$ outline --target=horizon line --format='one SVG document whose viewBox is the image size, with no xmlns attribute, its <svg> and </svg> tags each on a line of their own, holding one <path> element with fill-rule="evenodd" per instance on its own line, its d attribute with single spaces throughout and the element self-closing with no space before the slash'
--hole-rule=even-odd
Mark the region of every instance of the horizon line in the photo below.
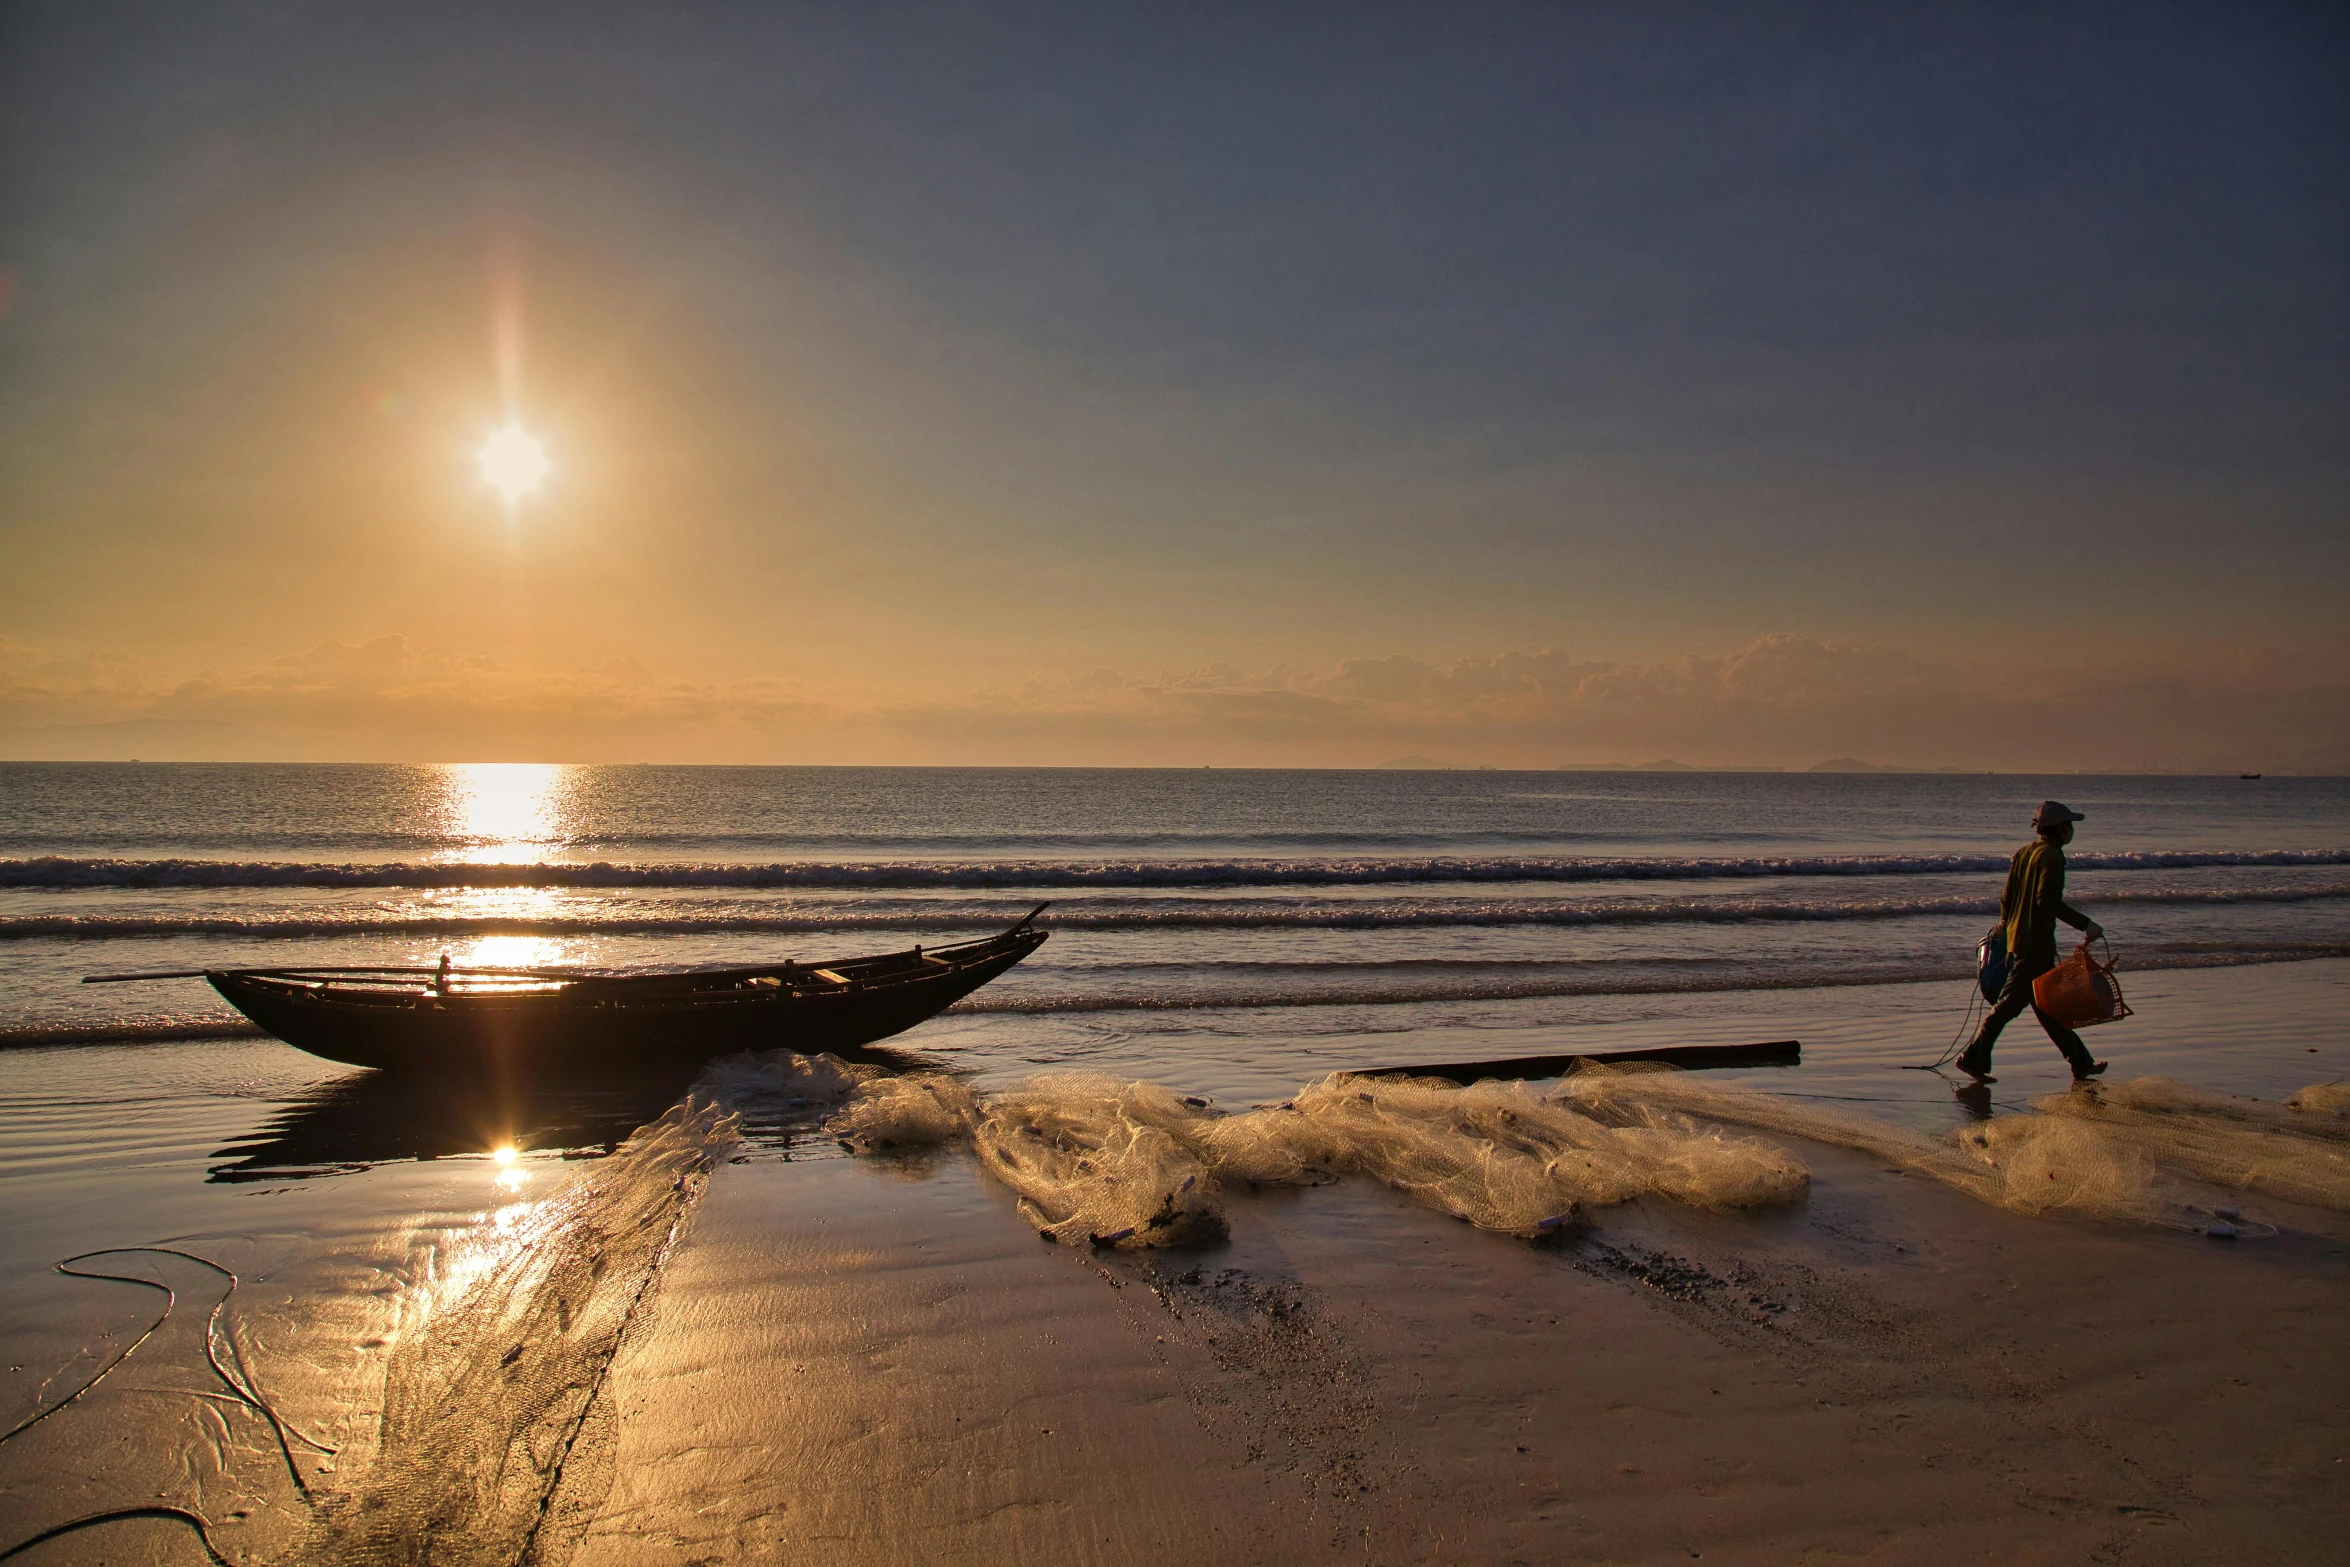
<svg viewBox="0 0 2350 1567">
<path fill-rule="evenodd" d="M 1380 764 L 1282 766 L 1249 764 L 703 762 L 472 759 L 405 759 L 331 760 L 288 758 L 145 759 L 92 757 L 88 758 L 0 758 L 0 767 L 303 767 L 322 768 L 521 766 L 799 771 L 1162 772 L 1218 771 L 1284 773 L 1390 772 L 1394 773 L 1619 774 L 1673 775 L 1682 773 L 1801 777 L 2004 777 L 2209 778 L 2262 781 L 2268 778 L 2339 779 L 2350 774 L 2282 769 L 2240 772 L 2202 769 L 2124 769 L 2114 768 L 1978 769 L 1949 766 L 1930 768 L 1886 764 L 1786 766 L 1764 764 L 1586 763 L 1541 767 L 1438 763 L 1421 767 Z"/>
</svg>

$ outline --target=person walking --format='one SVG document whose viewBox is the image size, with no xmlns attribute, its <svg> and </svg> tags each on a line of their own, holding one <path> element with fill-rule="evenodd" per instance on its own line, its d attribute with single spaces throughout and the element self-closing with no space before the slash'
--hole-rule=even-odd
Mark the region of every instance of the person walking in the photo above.
<svg viewBox="0 0 2350 1567">
<path fill-rule="evenodd" d="M 1981 1084 L 1994 1081 L 1990 1073 L 1993 1046 L 2003 1028 L 2028 1006 L 2071 1067 L 2075 1081 L 2085 1081 L 2105 1071 L 2109 1063 L 2092 1059 L 2077 1033 L 2044 1013 L 2033 999 L 2033 981 L 2057 965 L 2055 926 L 2058 920 L 2083 931 L 2087 940 L 2102 936 L 2102 927 L 2063 900 L 2066 861 L 2062 849 L 2074 838 L 2073 824 L 2087 818 L 2058 801 L 2043 801 L 2032 819 L 2040 837 L 2014 854 L 2000 901 L 2010 964 L 2005 983 L 1975 1037 L 1954 1064 Z"/>
</svg>

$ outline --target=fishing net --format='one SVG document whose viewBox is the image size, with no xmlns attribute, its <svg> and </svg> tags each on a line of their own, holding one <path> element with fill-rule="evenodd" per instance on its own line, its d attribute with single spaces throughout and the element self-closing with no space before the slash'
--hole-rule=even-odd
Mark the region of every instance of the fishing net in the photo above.
<svg viewBox="0 0 2350 1567">
<path fill-rule="evenodd" d="M 595 1412 L 607 1372 L 713 1166 L 735 1142 L 736 1120 L 688 1099 L 632 1135 L 614 1155 L 595 1163 L 568 1191 L 540 1203 L 519 1202 L 485 1222 L 414 1291 L 414 1315 L 388 1360 L 375 1461 L 320 1506 L 294 1561 L 339 1566 L 360 1562 L 509 1563 L 533 1559 L 563 1467 Z"/>
<path fill-rule="evenodd" d="M 2202 1089 L 2157 1077 L 2147 1077 L 2085 1087 L 2079 1091 L 2084 1098 L 2096 1098 L 2109 1107 L 2151 1114 L 2235 1123 L 2248 1127 L 2340 1141 L 2350 1140 L 2350 1092 L 2343 1093 L 2337 1109 L 2324 1108 L 2324 1096 L 2330 1091 L 2342 1092 L 2344 1085 L 2330 1084 L 2301 1089 L 2280 1104 Z M 2039 1100 L 2034 1108 L 2053 1109 L 2051 1100 Z"/>
<path fill-rule="evenodd" d="M 1260 1165 L 1283 1155 L 1304 1165 L 1368 1176 L 1484 1229 L 1527 1235 L 1558 1229 L 1586 1208 L 1611 1206 L 1648 1193 L 1715 1210 L 1791 1201 L 1807 1190 L 1808 1172 L 1783 1151 L 1661 1112 L 1611 1127 L 1520 1084 L 1488 1081 L 1464 1088 L 1436 1078 L 1367 1078 L 1336 1074 L 1311 1086 L 1287 1104 L 1225 1121 L 1215 1128 L 1219 1144 Z"/>
<path fill-rule="evenodd" d="M 2326 1126 L 2327 1136 L 2309 1136 L 2304 1127 L 2325 1122 L 2305 1111 L 2199 1090 L 2156 1077 L 2101 1087 L 2081 1088 L 2032 1101 L 2043 1118 L 2092 1125 L 2111 1142 L 2134 1149 L 2154 1165 L 2207 1183 L 2350 1212 L 2350 1155 L 2341 1125 Z"/>
<path fill-rule="evenodd" d="M 2336 1125 L 2350 1124 L 2350 1083 L 2338 1081 L 2301 1088 L 2283 1102 L 2287 1107 L 2313 1116 L 2326 1118 Z"/>
<path fill-rule="evenodd" d="M 745 1051 L 708 1062 L 694 1086 L 696 1092 L 734 1106 L 795 1107 L 840 1103 L 866 1082 L 889 1079 L 888 1069 L 879 1065 L 849 1062 L 827 1052 L 809 1056 L 786 1049 L 761 1052 Z"/>
<path fill-rule="evenodd" d="M 1534 1136 L 1492 1136 L 1431 1102 L 1443 1090 L 1425 1082 L 1366 1079 L 1337 1074 L 1308 1088 L 1289 1104 L 1235 1119 L 1224 1139 L 1254 1154 L 1252 1143 L 1300 1159 L 1310 1166 L 1367 1176 L 1407 1194 L 1426 1205 L 1487 1230 L 1532 1235 L 1559 1228 L 1578 1217 L 1575 1201 L 1547 1172 L 1542 1150 Z"/>
<path fill-rule="evenodd" d="M 826 1123 L 826 1130 L 855 1151 L 868 1152 L 899 1147 L 929 1147 L 958 1140 L 971 1134 L 978 1112 L 974 1096 L 966 1086 L 950 1078 L 922 1075 L 878 1078 L 859 1085 L 849 1102 Z"/>
<path fill-rule="evenodd" d="M 1042 1077 L 982 1102 L 972 1135 L 984 1168 L 1019 1195 L 1021 1211 L 1040 1232 L 1056 1240 L 1128 1247 L 1183 1245 L 1211 1240 L 1223 1234 L 1223 1217 L 1208 1169 L 1179 1133 L 1199 1112 L 1163 1088 L 1086 1073 Z"/>
<path fill-rule="evenodd" d="M 1871 1115 L 1750 1089 L 1703 1083 L 1685 1071 L 1593 1066 L 1562 1080 L 1552 1096 L 1606 1120 L 1628 1119 L 1643 1111 L 1666 1110 L 1851 1148 L 1943 1182 L 1987 1203 L 2025 1214 L 2059 1213 L 2199 1231 L 2208 1223 L 2195 1191 L 2164 1176 L 2138 1148 L 2089 1122 L 2046 1116 L 2001 1117 L 1939 1138 Z"/>
<path fill-rule="evenodd" d="M 1231 1117 L 1154 1085 L 1072 1074 L 1046 1076 L 975 1104 L 960 1086 L 920 1077 L 863 1084 L 827 1127 L 857 1150 L 951 1139 L 968 1128 L 984 1165 L 1019 1195 L 1030 1222 L 1055 1239 L 1127 1246 L 1173 1245 L 1221 1232 L 1221 1186 L 1317 1183 L 1341 1172 L 1368 1176 L 1480 1228 L 1530 1237 L 1557 1231 L 1586 1207 L 1608 1206 L 1651 1193 L 1710 1209 L 1752 1207 L 1801 1197 L 1809 1178 L 1804 1167 L 1781 1150 L 1663 1111 L 1643 1109 L 1618 1125 L 1604 1124 L 1517 1084 L 1483 1083 L 1465 1089 L 1441 1080 L 1331 1076 L 1278 1106 Z"/>
<path fill-rule="evenodd" d="M 1369 1177 L 1482 1229 L 1530 1237 L 1559 1232 L 1592 1211 L 1650 1195 L 1713 1211 L 1748 1209 L 1801 1199 L 1810 1176 L 1788 1150 L 1725 1130 L 1737 1126 L 1856 1149 L 2016 1213 L 2069 1215 L 2199 1232 L 2237 1212 L 2214 1206 L 2213 1185 L 2350 1211 L 2350 1115 L 2337 1108 L 2339 1084 L 2304 1090 L 2280 1106 L 2148 1078 L 2036 1100 L 2037 1114 L 1999 1117 L 1939 1136 L 1849 1108 L 1705 1080 L 1664 1066 L 1588 1066 L 1545 1094 L 1522 1083 L 1329 1075 L 1282 1104 L 1231 1116 L 1155 1085 L 1082 1074 L 1043 1075 L 1003 1094 L 981 1097 L 943 1077 L 876 1077 L 859 1082 L 827 1127 L 857 1151 L 971 1139 L 986 1169 L 1020 1196 L 1022 1213 L 1054 1240 L 1137 1247 L 1183 1244 L 1222 1233 L 1221 1189 L 1230 1183 L 1307 1184 L 1346 1174 Z"/>
</svg>

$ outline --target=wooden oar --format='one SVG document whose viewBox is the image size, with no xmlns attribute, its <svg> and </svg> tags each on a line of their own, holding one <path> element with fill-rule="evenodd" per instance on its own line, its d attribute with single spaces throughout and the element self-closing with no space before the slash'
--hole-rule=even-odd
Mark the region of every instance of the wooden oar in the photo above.
<svg viewBox="0 0 2350 1567">
<path fill-rule="evenodd" d="M 1465 1085 L 1484 1079 L 1528 1079 L 1560 1076 L 1583 1063 L 1659 1062 L 1689 1069 L 1800 1065 L 1800 1041 L 1786 1040 L 1738 1045 L 1689 1045 L 1499 1059 L 1475 1062 L 1372 1068 L 1359 1075 L 1436 1077 Z"/>
</svg>

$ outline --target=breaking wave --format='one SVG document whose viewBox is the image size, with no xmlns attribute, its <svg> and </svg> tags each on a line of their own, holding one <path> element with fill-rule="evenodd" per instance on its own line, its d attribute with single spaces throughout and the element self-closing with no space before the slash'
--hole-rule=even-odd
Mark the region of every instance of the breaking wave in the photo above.
<svg viewBox="0 0 2350 1567">
<path fill-rule="evenodd" d="M 1504 972 L 1446 978 L 1412 978 L 1389 984 L 1365 983 L 1362 975 L 1348 975 L 1335 984 L 1245 987 L 1201 987 L 1195 990 L 1149 992 L 1129 986 L 1101 992 L 986 991 L 954 1004 L 949 1013 L 1033 1015 L 1055 1013 L 1293 1008 L 1815 989 L 1953 980 L 1973 975 L 1972 962 L 1852 959 L 1830 964 L 1734 964 L 1695 960 L 1684 967 L 1653 960 L 1634 965 L 1599 963 L 1582 972 L 1559 973 L 1556 966 L 1524 965 L 1535 972 L 1514 976 Z M 2194 969 L 2350 957 L 2350 943 L 2268 944 L 2231 949 L 2218 947 L 2132 956 L 2131 971 Z"/>
<path fill-rule="evenodd" d="M 1017 982 L 993 987 L 955 1003 L 944 1015 L 1040 1016 L 1058 1014 L 1278 1009 L 1817 989 L 1954 980 L 1973 974 L 1971 962 L 1887 958 L 1805 963 L 1654 959 L 1574 965 L 1493 961 L 1337 964 L 1201 964 L 1188 967 L 1203 982 L 1183 988 L 1154 973 L 1154 989 L 1136 985 L 1133 969 L 1105 971 L 1112 989 L 1022 989 Z M 0 1050 L 257 1037 L 262 1032 L 237 1016 L 136 1019 L 0 1025 Z M 2350 943 L 2263 943 L 2134 950 L 2127 969 L 2134 972 L 2212 968 L 2350 957 Z M 1218 983 L 1220 969 L 1256 976 L 1254 982 Z M 1382 984 L 1382 972 L 1402 976 Z M 1278 974 L 1290 983 L 1267 983 Z"/>
<path fill-rule="evenodd" d="M 584 888 L 905 889 L 1149 888 L 1746 879 L 1778 877 L 1862 877 L 2003 872 L 2009 861 L 2000 854 L 1913 854 L 1801 857 L 1572 858 L 1552 857 L 1061 861 L 987 860 L 740 864 L 480 864 L 405 862 L 373 864 L 45 857 L 0 861 L 0 887 L 51 888 L 293 887 L 374 888 L 580 887 Z M 2350 864 L 2350 848 L 2314 850 L 2136 852 L 2069 856 L 2073 870 L 2136 871 L 2222 867 L 2303 867 Z"/>
<path fill-rule="evenodd" d="M 1576 903 L 1496 899 L 1403 900 L 1276 903 L 1177 898 L 1058 904 L 1046 919 L 1054 928 L 1110 931 L 1296 929 L 1375 930 L 1422 927 L 1609 926 L 1830 922 L 1996 914 L 1996 898 L 1955 895 L 1939 897 L 1825 900 L 1765 899 L 1670 899 Z M 679 934 L 809 934 L 865 930 L 960 933 L 1000 924 L 1013 916 L 1004 908 L 940 905 L 927 907 L 790 909 L 774 912 L 626 913 L 533 917 L 490 915 L 389 915 L 377 908 L 285 915 L 70 914 L 0 917 L 0 940 L 148 938 L 210 936 L 275 939 L 377 935 L 417 938 L 499 935 L 649 936 Z M 2117 889 L 2098 892 L 2098 907 L 2291 905 L 2350 898 L 2350 884 L 2299 887 Z"/>
</svg>

